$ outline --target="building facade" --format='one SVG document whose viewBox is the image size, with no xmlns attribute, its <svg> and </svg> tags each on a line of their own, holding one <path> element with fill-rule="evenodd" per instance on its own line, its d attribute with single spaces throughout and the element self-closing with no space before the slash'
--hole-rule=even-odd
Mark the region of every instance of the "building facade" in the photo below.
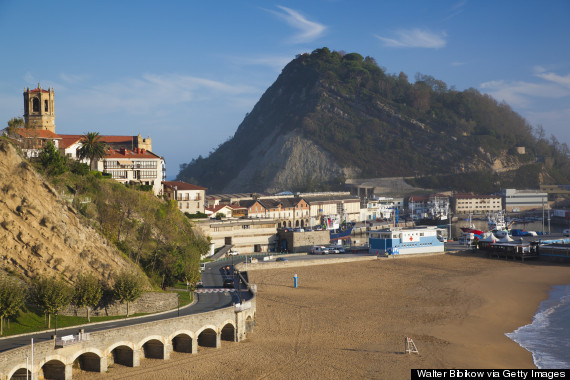
<svg viewBox="0 0 570 380">
<path fill-rule="evenodd" d="M 503 189 L 503 199 L 506 212 L 514 212 L 525 211 L 535 209 L 541 209 L 542 207 L 546 207 L 548 200 L 548 193 L 536 190 L 527 190 L 507 189 Z"/>
<path fill-rule="evenodd" d="M 171 200 L 176 200 L 180 211 L 192 214 L 201 213 L 205 213 L 205 196 L 206 188 L 180 181 L 162 181 L 162 190 L 160 194 Z"/>
<path fill-rule="evenodd" d="M 458 193 L 453 196 L 452 200 L 454 214 L 481 214 L 497 212 L 502 210 L 502 197 L 495 195 L 477 195 L 469 193 Z"/>
<path fill-rule="evenodd" d="M 151 185 L 154 195 L 159 195 L 162 191 L 162 182 L 165 178 L 165 165 L 164 158 L 144 149 L 137 149 L 131 150 L 123 148 L 117 150 L 110 148 L 105 151 L 105 156 L 97 161 L 96 165 L 96 169 L 101 172 L 110 174 L 112 178 L 121 183 L 127 184 Z"/>
</svg>

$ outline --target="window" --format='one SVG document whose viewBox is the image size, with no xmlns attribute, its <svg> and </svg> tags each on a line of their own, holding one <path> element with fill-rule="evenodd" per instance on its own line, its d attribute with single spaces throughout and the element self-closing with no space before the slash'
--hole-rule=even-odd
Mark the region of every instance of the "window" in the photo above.
<svg viewBox="0 0 570 380">
<path fill-rule="evenodd" d="M 47 112 L 48 112 L 48 100 L 45 100 L 44 103 L 44 111 Z"/>
<path fill-rule="evenodd" d="M 32 104 L 33 102 L 32 112 L 40 112 L 40 102 L 38 98 L 33 98 Z"/>
</svg>

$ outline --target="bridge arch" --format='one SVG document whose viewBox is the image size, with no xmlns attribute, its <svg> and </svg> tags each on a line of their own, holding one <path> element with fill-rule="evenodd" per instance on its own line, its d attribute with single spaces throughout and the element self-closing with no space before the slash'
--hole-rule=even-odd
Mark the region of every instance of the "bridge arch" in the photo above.
<svg viewBox="0 0 570 380">
<path fill-rule="evenodd" d="M 94 372 L 102 372 L 103 368 L 102 363 L 103 359 L 105 356 L 102 351 L 95 348 L 81 350 L 73 355 L 70 362 L 73 363 L 73 367 L 78 368 L 82 370 Z"/>
<path fill-rule="evenodd" d="M 174 351 L 179 352 L 189 353 L 193 353 L 193 344 L 195 341 L 195 335 L 192 331 L 188 330 L 178 330 L 169 336 L 168 340 L 172 342 L 172 346 Z"/>
<path fill-rule="evenodd" d="M 226 320 L 221 324 L 219 329 L 221 336 L 221 340 L 230 341 L 235 341 L 235 335 L 236 329 L 234 321 L 230 320 Z"/>
<path fill-rule="evenodd" d="M 26 363 L 20 363 L 11 370 L 8 374 L 7 379 L 14 380 L 20 380 L 31 379 L 31 367 L 30 365 L 26 366 Z"/>
<path fill-rule="evenodd" d="M 105 352 L 108 359 L 108 364 L 112 364 L 114 363 L 130 367 L 134 367 L 134 351 L 135 343 L 128 341 L 120 341 L 113 344 L 107 348 Z"/>
<path fill-rule="evenodd" d="M 198 338 L 197 341 L 199 346 L 208 347 L 213 347 L 218 348 L 218 331 L 216 326 L 212 325 L 206 325 L 201 328 L 196 334 Z"/>
<path fill-rule="evenodd" d="M 40 370 L 40 374 L 43 374 L 43 378 L 47 380 L 50 379 L 54 379 L 58 380 L 61 379 L 65 379 L 65 375 L 66 361 L 64 357 L 59 355 L 51 355 L 42 360 L 39 365 Z"/>
<path fill-rule="evenodd" d="M 166 343 L 164 337 L 157 335 L 151 335 L 141 340 L 137 346 L 141 349 L 145 358 L 166 359 Z"/>
</svg>

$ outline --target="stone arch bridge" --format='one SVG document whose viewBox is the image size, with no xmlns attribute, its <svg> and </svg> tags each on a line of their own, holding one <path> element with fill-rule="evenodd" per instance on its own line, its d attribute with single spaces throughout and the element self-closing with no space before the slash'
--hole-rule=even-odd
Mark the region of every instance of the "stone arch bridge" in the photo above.
<svg viewBox="0 0 570 380">
<path fill-rule="evenodd" d="M 34 344 L 32 361 L 31 346 L 20 347 L 0 354 L 0 380 L 45 379 L 72 379 L 73 368 L 78 367 L 85 371 L 106 372 L 109 365 L 115 363 L 135 367 L 139 365 L 141 359 L 148 358 L 169 359 L 171 351 L 197 354 L 200 346 L 220 348 L 222 341 L 238 342 L 246 338 L 246 333 L 252 331 L 255 322 L 256 300 L 254 296 L 247 302 L 234 306 L 197 314 L 138 324 L 86 334 L 80 331 L 75 335 L 40 343 Z"/>
</svg>

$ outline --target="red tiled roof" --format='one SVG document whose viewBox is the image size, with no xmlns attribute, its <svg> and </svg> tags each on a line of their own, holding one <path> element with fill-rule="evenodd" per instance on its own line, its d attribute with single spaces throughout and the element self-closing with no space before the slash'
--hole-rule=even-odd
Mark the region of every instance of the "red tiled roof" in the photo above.
<svg viewBox="0 0 570 380">
<path fill-rule="evenodd" d="M 128 149 L 121 150 L 117 150 L 109 148 L 105 152 L 105 158 L 128 159 L 130 158 L 135 159 L 146 159 L 161 158 L 161 157 L 147 150 L 142 149 L 137 151 L 132 150 Z"/>
<path fill-rule="evenodd" d="M 116 136 L 100 135 L 99 141 L 107 143 L 125 143 L 132 144 L 134 136 Z M 60 148 L 67 148 L 80 140 L 85 135 L 59 135 L 62 139 L 62 144 L 60 144 Z"/>
<path fill-rule="evenodd" d="M 25 138 L 32 138 L 34 137 L 39 138 L 56 139 L 60 139 L 60 136 L 52 132 L 47 130 L 31 129 L 22 128 L 18 128 L 16 131 L 19 135 Z"/>
<path fill-rule="evenodd" d="M 134 136 L 111 136 L 101 135 L 99 140 L 108 143 L 126 143 L 126 142 L 130 143 L 134 140 L 133 139 Z"/>
<path fill-rule="evenodd" d="M 176 186 L 178 190 L 206 190 L 207 188 L 187 183 L 180 181 L 162 181 L 163 186 L 164 185 L 172 188 Z"/>
<path fill-rule="evenodd" d="M 82 135 L 57 135 L 62 139 L 59 143 L 59 148 L 65 149 L 78 142 L 82 137 Z"/>
<path fill-rule="evenodd" d="M 41 91 L 43 93 L 49 93 L 49 91 L 43 89 L 37 88 L 29 91 L 32 93 L 39 93 Z"/>
</svg>

